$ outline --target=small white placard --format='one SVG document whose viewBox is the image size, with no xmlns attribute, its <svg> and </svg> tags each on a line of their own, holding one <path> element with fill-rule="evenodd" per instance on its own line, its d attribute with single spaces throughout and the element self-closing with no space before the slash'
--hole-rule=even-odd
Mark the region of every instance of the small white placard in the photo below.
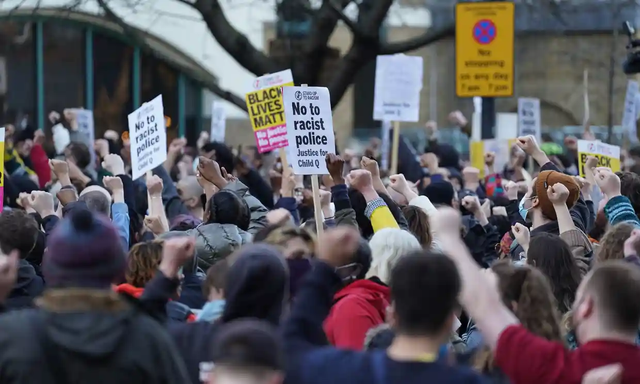
<svg viewBox="0 0 640 384">
<path fill-rule="evenodd" d="M 540 104 L 540 100 L 536 98 L 518 98 L 518 118 L 519 136 L 533 135 L 539 142 L 541 135 L 541 123 Z"/>
<path fill-rule="evenodd" d="M 167 155 L 166 132 L 164 113 L 163 108 L 162 95 L 160 95 L 128 115 L 132 170 L 132 178 L 135 180 L 149 171 L 162 164 L 166 159 Z"/>
<path fill-rule="evenodd" d="M 423 57 L 401 55 L 392 55 L 378 56 L 376 62 L 376 68 L 374 102 L 374 119 L 381 121 L 387 120 L 392 121 L 419 122 L 420 94 L 423 81 Z"/>
<path fill-rule="evenodd" d="M 327 153 L 335 153 L 335 138 L 333 128 L 331 103 L 328 89 L 324 87 L 283 87 L 283 99 L 289 146 L 287 153 L 287 160 L 297 175 L 321 175 L 328 174 L 325 159 Z"/>
<path fill-rule="evenodd" d="M 225 139 L 226 127 L 226 111 L 223 103 L 217 100 L 213 100 L 211 108 L 211 122 L 210 141 L 212 141 L 224 143 Z"/>
<path fill-rule="evenodd" d="M 282 71 L 270 74 L 263 75 L 252 80 L 250 87 L 248 89 L 247 93 L 250 92 L 267 88 L 278 85 L 282 85 L 290 83 L 293 85 L 293 78 L 291 69 L 287 69 Z"/>
<path fill-rule="evenodd" d="M 389 161 L 391 142 L 391 137 L 392 123 L 386 120 L 381 123 L 381 161 L 380 168 L 383 170 L 389 170 Z"/>
<path fill-rule="evenodd" d="M 93 111 L 84 109 L 73 109 L 76 115 L 76 119 L 78 126 L 78 131 L 85 137 L 87 142 L 91 145 L 95 142 L 94 119 Z M 92 164 L 95 163 L 95 151 L 90 147 L 89 149 L 91 153 L 92 159 Z"/>
<path fill-rule="evenodd" d="M 637 141 L 637 135 L 636 122 L 638 115 L 637 100 L 639 89 L 639 83 L 633 80 L 629 80 L 628 82 L 625 99 L 622 121 L 622 125 L 624 130 L 632 141 Z"/>
</svg>

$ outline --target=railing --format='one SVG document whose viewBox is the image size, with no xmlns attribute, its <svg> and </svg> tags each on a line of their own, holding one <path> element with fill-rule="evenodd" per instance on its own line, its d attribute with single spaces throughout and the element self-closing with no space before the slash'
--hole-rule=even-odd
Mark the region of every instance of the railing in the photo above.
<svg viewBox="0 0 640 384">
<path fill-rule="evenodd" d="M 458 151 L 463 158 L 468 158 L 469 152 L 469 137 L 458 128 L 439 128 L 438 141 L 452 145 Z M 622 126 L 614 126 L 611 140 L 607 140 L 608 131 L 608 127 L 604 126 L 591 126 L 591 131 L 598 140 L 616 145 L 621 145 L 624 143 L 625 133 Z M 542 133 L 548 133 L 558 144 L 562 145 L 565 137 L 571 135 L 580 138 L 583 131 L 583 126 L 565 126 L 557 128 L 543 128 Z M 412 128 L 402 128 L 402 135 L 409 140 L 418 151 L 422 152 L 427 144 L 427 136 L 425 130 L 420 125 Z M 381 130 L 370 128 L 355 128 L 353 139 L 363 145 L 361 146 L 366 146 L 371 137 L 380 137 Z"/>
</svg>

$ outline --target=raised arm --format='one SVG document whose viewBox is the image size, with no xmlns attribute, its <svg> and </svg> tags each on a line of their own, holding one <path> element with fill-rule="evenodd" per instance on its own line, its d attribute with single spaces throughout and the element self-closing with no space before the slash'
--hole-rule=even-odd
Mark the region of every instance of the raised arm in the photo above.
<svg viewBox="0 0 640 384">
<path fill-rule="evenodd" d="M 567 187 L 561 183 L 557 183 L 547 188 L 547 194 L 553 205 L 557 218 L 559 229 L 559 233 L 560 235 L 575 229 L 576 228 L 567 205 L 567 200 L 569 196 L 569 191 Z"/>
<path fill-rule="evenodd" d="M 471 318 L 473 318 L 484 337 L 485 343 L 493 349 L 496 347 L 500 334 L 508 327 L 519 323 L 518 319 L 503 303 L 498 292 L 495 277 L 491 274 L 483 273 L 469 252 L 460 235 L 461 220 L 460 213 L 452 208 L 446 207 L 438 210 L 438 221 L 441 227 L 445 240 L 442 245 L 444 251 L 455 263 L 460 274 L 463 285 L 460 297 L 461 303 Z"/>
<path fill-rule="evenodd" d="M 366 170 L 353 170 L 349 175 L 351 181 L 351 185 L 361 193 L 367 202 L 367 206 L 364 212 L 371 222 L 374 232 L 384 228 L 400 228 L 389 208 L 384 201 L 378 194 L 373 185 L 371 173 Z"/>
</svg>

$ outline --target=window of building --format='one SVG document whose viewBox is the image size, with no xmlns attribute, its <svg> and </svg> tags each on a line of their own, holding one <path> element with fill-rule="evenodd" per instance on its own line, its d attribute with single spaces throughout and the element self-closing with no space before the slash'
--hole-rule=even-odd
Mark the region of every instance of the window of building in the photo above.
<svg viewBox="0 0 640 384">
<path fill-rule="evenodd" d="M 202 91 L 200 85 L 196 82 L 188 78 L 186 82 L 185 103 L 185 116 L 186 124 L 185 131 L 188 142 L 193 145 L 196 143 L 202 127 L 198 125 L 202 117 L 197 115 L 201 112 L 199 103 L 202 101 L 200 97 Z"/>
<path fill-rule="evenodd" d="M 121 41 L 112 37 L 93 32 L 93 61 L 94 83 L 94 116 L 96 137 L 101 137 L 106 130 L 113 130 L 120 133 L 127 129 L 128 123 L 127 115 L 133 111 L 132 88 L 131 90 L 132 78 L 133 48 Z"/>
<path fill-rule="evenodd" d="M 44 87 L 44 97 L 45 113 L 48 117 L 49 111 L 57 111 L 61 113 L 66 108 L 76 108 L 85 106 L 85 50 L 84 29 L 71 25 L 53 22 L 47 22 L 43 26 Z"/>
<path fill-rule="evenodd" d="M 3 21 L 0 25 L 0 124 L 11 124 L 18 125 L 23 121 L 29 124 L 35 124 L 37 111 L 36 104 L 35 40 L 35 24 L 28 22 Z"/>
<path fill-rule="evenodd" d="M 167 128 L 167 143 L 178 137 L 178 72 L 163 62 L 144 52 L 141 62 L 141 102 L 147 102 L 162 94 L 164 113 L 170 122 Z"/>
</svg>

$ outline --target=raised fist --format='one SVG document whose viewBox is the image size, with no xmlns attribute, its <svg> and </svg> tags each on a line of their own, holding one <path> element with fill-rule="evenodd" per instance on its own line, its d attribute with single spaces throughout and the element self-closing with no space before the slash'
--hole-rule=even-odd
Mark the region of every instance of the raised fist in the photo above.
<svg viewBox="0 0 640 384">
<path fill-rule="evenodd" d="M 555 185 L 549 186 L 547 190 L 547 194 L 551 202 L 558 205 L 565 204 L 569 195 L 569 191 L 565 185 L 561 183 L 556 183 Z"/>
<path fill-rule="evenodd" d="M 349 177 L 350 175 L 351 186 L 361 192 L 368 188 L 372 188 L 372 177 L 371 172 L 361 169 L 357 169 L 359 170 L 354 170 L 350 172 Z"/>
</svg>

